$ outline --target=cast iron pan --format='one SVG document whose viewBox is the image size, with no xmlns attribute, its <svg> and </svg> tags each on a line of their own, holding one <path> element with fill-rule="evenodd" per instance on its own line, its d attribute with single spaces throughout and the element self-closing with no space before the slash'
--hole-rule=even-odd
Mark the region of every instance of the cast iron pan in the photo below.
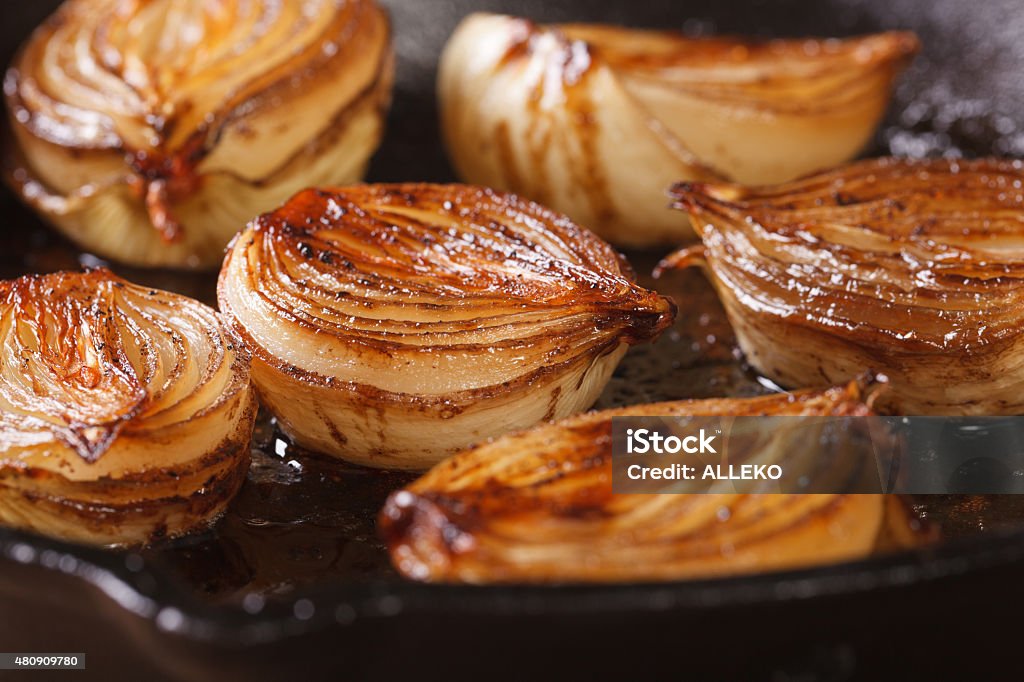
<svg viewBox="0 0 1024 682">
<path fill-rule="evenodd" d="M 254 467 L 240 496 L 215 530 L 140 553 L 94 550 L 0 529 L 0 652 L 86 652 L 88 671 L 61 675 L 92 679 L 392 679 L 400 675 L 495 679 L 629 677 L 669 671 L 674 678 L 795 680 L 910 679 L 980 676 L 1020 677 L 1015 630 L 1005 618 L 1024 601 L 1024 499 L 937 497 L 917 500 L 922 512 L 943 524 L 944 540 L 921 550 L 789 573 L 674 584 L 536 587 L 438 587 L 405 582 L 391 570 L 374 531 L 374 517 L 385 495 L 409 477 L 340 466 L 281 441 L 264 418 L 254 441 Z M 385 0 L 393 14 L 399 58 L 398 81 L 388 133 L 368 180 L 453 180 L 438 137 L 433 85 L 437 53 L 459 18 L 474 9 L 506 11 L 546 21 L 584 20 L 767 36 L 844 35 L 893 28 L 917 30 L 926 48 L 899 86 L 895 102 L 869 153 L 1024 156 L 1024 41 L 1024 7 L 1013 0 L 796 0 L 723 3 L 710 0 L 581 0 L 553 3 L 534 0 Z M 714 295 L 699 276 L 684 273 L 658 285 L 681 303 L 680 323 L 654 347 L 632 351 L 601 400 L 603 406 L 673 398 L 755 394 L 771 389 L 745 370 Z M 94 263 L 55 236 L 4 191 L 0 237 L 0 277 Z M 56 6 L 56 0 L 3 4 L 0 48 L 6 61 L 28 31 Z M 212 279 L 115 267 L 126 277 L 211 300 Z M 657 254 L 629 254 L 640 272 L 648 271 Z"/>
</svg>

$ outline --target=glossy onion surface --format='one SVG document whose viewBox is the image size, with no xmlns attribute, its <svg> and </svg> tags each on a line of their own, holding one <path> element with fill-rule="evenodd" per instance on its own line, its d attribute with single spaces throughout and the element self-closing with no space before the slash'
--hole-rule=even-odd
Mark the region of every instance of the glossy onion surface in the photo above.
<svg viewBox="0 0 1024 682">
<path fill-rule="evenodd" d="M 561 211 L 615 244 L 641 246 L 692 239 L 693 231 L 667 208 L 666 190 L 677 180 L 729 180 L 747 183 L 780 182 L 851 159 L 868 142 L 887 105 L 893 81 L 919 47 L 914 35 L 906 33 L 885 33 L 849 39 L 780 40 L 765 42 L 723 37 L 689 38 L 675 33 L 578 24 L 543 26 L 508 16 L 476 14 L 461 22 L 442 55 L 438 86 L 443 131 L 450 158 L 462 178 L 468 182 L 515 191 Z"/>
<path fill-rule="evenodd" d="M 88 272 L 30 276 L 0 284 L 0 522 L 62 538 L 105 544 L 139 544 L 205 525 L 221 511 L 240 486 L 249 464 L 249 443 L 256 411 L 254 394 L 249 385 L 248 358 L 214 310 L 190 298 L 133 285 L 102 269 Z"/>
<path fill-rule="evenodd" d="M 288 434 L 300 444 L 363 464 L 389 468 L 421 469 L 478 440 L 585 409 L 595 400 L 628 345 L 652 339 L 671 323 L 675 309 L 669 301 L 634 284 L 627 265 L 608 245 L 561 215 L 507 194 L 467 186 L 407 184 L 302 191 L 279 209 L 254 220 L 230 247 L 219 282 L 219 302 L 253 352 L 253 377 L 262 398 Z"/>
<path fill-rule="evenodd" d="M 1021 318 L 1024 304 L 1024 169 L 1020 162 L 880 159 L 861 162 L 778 186 L 746 189 L 731 185 L 683 184 L 674 190 L 679 207 L 689 212 L 705 243 L 672 256 L 663 266 L 703 265 L 721 297 L 747 359 L 759 372 L 788 387 L 820 386 L 851 378 L 868 368 L 888 375 L 892 389 L 879 405 L 888 411 L 906 414 L 1024 414 L 1024 337 Z"/>
<path fill-rule="evenodd" d="M 143 266 L 216 267 L 230 237 L 255 214 L 273 207 L 306 185 L 357 181 L 380 138 L 390 94 L 392 62 L 388 16 L 371 0 L 69 0 L 28 38 L 6 75 L 5 94 L 15 141 L 6 158 L 8 179 L 26 202 L 83 248 L 112 259 Z"/>
<path fill-rule="evenodd" d="M 917 530 L 900 499 L 881 495 L 693 494 L 612 494 L 612 418 L 617 416 L 756 415 L 854 416 L 869 413 L 856 384 L 845 388 L 744 399 L 715 399 L 640 405 L 591 413 L 500 438 L 463 452 L 443 462 L 408 487 L 391 495 L 379 518 L 379 528 L 389 547 L 394 566 L 405 576 L 422 581 L 468 583 L 671 580 L 777 570 L 856 559 L 872 552 L 884 536 L 896 544 L 914 542 Z"/>
</svg>

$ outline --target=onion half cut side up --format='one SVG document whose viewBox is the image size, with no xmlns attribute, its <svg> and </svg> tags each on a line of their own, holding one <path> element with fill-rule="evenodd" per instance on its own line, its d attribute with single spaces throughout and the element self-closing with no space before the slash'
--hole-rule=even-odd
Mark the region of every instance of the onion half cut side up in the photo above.
<svg viewBox="0 0 1024 682">
<path fill-rule="evenodd" d="M 892 389 L 876 404 L 884 411 L 913 415 L 1011 415 L 1024 413 L 1024 167 L 1020 162 L 880 159 L 861 162 L 773 187 L 745 188 L 733 185 L 684 183 L 674 189 L 678 207 L 688 212 L 701 233 L 704 245 L 677 252 L 660 267 L 702 266 L 716 288 L 749 362 L 757 371 L 785 387 L 820 386 L 847 379 L 869 369 L 887 375 Z"/>
<path fill-rule="evenodd" d="M 448 42 L 441 59 L 438 84 L 442 129 L 450 158 L 463 181 L 515 191 L 565 213 L 615 245 L 648 246 L 693 239 L 693 231 L 668 210 L 664 191 L 677 180 L 728 180 L 746 183 L 780 182 L 852 159 L 868 142 L 888 104 L 893 82 L 920 47 L 914 34 L 893 32 L 848 39 L 818 39 L 761 41 L 724 37 L 689 38 L 676 33 L 579 24 L 540 26 L 526 20 L 502 15 L 474 14 L 463 21 Z"/>
<path fill-rule="evenodd" d="M 301 191 L 281 208 L 252 222 L 231 245 L 219 281 L 219 304 L 253 352 L 253 376 L 262 400 L 297 444 L 361 464 L 385 468 L 422 469 L 476 441 L 584 410 L 597 398 L 628 345 L 653 339 L 672 322 L 675 309 L 669 300 L 635 285 L 626 262 L 605 243 L 561 215 L 511 195 L 460 185 L 406 184 Z"/>
<path fill-rule="evenodd" d="M 754 398 L 666 402 L 590 413 L 484 443 L 442 462 L 417 481 L 390 496 L 377 522 L 398 572 L 420 581 L 478 583 L 675 580 L 787 569 L 863 558 L 884 542 L 897 547 L 925 540 L 926 534 L 900 497 L 875 494 L 612 494 L 612 418 L 624 416 L 831 416 L 869 415 L 857 383 L 820 392 L 807 391 Z"/>
<path fill-rule="evenodd" d="M 14 141 L 4 158 L 7 180 L 30 206 L 82 248 L 131 265 L 214 268 L 222 261 L 224 246 L 245 222 L 308 185 L 357 182 L 381 139 L 391 89 L 393 64 L 388 16 L 371 0 L 226 0 L 218 2 L 178 1 L 67 0 L 24 44 L 5 77 L 5 95 Z"/>
<path fill-rule="evenodd" d="M 245 479 L 256 408 L 254 393 L 249 386 L 248 356 L 214 310 L 190 298 L 133 285 L 102 269 L 88 272 L 30 276 L 0 284 L 0 523 L 60 538 L 96 544 L 138 545 L 208 525 L 225 507 Z"/>
</svg>

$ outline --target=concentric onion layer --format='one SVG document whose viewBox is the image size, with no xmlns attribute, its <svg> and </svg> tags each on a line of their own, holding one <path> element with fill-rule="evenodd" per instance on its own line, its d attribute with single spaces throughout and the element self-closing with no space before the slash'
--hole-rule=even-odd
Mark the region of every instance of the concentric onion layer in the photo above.
<svg viewBox="0 0 1024 682">
<path fill-rule="evenodd" d="M 612 418 L 622 416 L 761 415 L 850 416 L 868 414 L 855 385 L 851 387 L 758 398 L 668 402 L 592 413 L 497 439 L 447 459 L 404 490 L 392 494 L 379 518 L 379 528 L 389 547 L 394 566 L 406 577 L 423 581 L 468 583 L 671 580 L 776 570 L 855 559 L 873 552 L 883 536 L 898 544 L 916 542 L 920 537 L 901 500 L 878 495 L 612 494 Z"/>
<path fill-rule="evenodd" d="M 786 386 L 816 386 L 847 379 L 869 368 L 888 374 L 893 389 L 884 402 L 886 408 L 906 414 L 1024 414 L 1024 228 L 1024 168 L 1019 162 L 880 159 L 862 162 L 779 186 L 747 189 L 730 185 L 682 184 L 674 190 L 679 207 L 689 212 L 702 235 L 705 246 L 676 254 L 665 265 L 699 264 L 706 267 L 721 297 L 748 359 L 761 372 Z"/>
<path fill-rule="evenodd" d="M 186 297 L 133 285 L 102 269 L 85 272 L 23 277 L 0 285 L 0 522 L 64 538 L 101 543 L 134 544 L 185 531 L 205 523 L 222 510 L 244 480 L 256 403 L 249 385 L 248 358 L 213 309 Z"/>
<path fill-rule="evenodd" d="M 472 187 L 407 184 L 303 191 L 275 212 L 261 216 L 239 235 L 229 250 L 219 284 L 219 303 L 254 352 L 254 379 L 262 397 L 292 437 L 302 444 L 358 462 L 383 467 L 422 468 L 477 440 L 584 409 L 595 399 L 628 344 L 651 339 L 670 324 L 675 310 L 669 301 L 634 284 L 623 260 L 604 243 L 563 216 L 505 194 Z"/>
<path fill-rule="evenodd" d="M 664 190 L 680 179 L 703 181 L 729 179 L 746 183 L 780 182 L 851 159 L 869 139 L 888 104 L 892 82 L 919 47 L 912 33 L 885 33 L 844 40 L 793 40 L 761 42 L 731 38 L 689 38 L 673 33 L 576 24 L 542 27 L 514 17 L 478 14 L 465 19 L 451 38 L 441 59 L 438 86 L 444 136 L 454 165 L 465 181 L 516 191 L 562 211 L 614 243 L 640 246 L 690 239 L 694 234 L 665 207 Z"/>
<path fill-rule="evenodd" d="M 392 61 L 387 15 L 371 0 L 254 0 L 178 1 L 68 0 L 26 43 L 5 77 L 5 92 L 17 146 L 8 159 L 8 176 L 25 200 L 82 246 L 113 258 L 142 265 L 213 266 L 220 262 L 223 246 L 245 221 L 312 183 L 357 181 L 380 138 L 390 92 Z"/>
</svg>

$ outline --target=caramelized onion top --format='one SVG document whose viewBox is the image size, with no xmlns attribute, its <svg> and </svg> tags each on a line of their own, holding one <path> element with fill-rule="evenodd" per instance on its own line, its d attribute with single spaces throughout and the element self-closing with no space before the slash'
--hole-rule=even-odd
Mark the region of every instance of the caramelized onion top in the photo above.
<svg viewBox="0 0 1024 682">
<path fill-rule="evenodd" d="M 763 41 L 727 36 L 690 37 L 669 31 L 639 30 L 593 24 L 566 24 L 553 27 L 571 41 L 578 41 L 575 51 L 585 49 L 594 52 L 627 80 L 626 88 L 636 88 L 640 94 L 648 87 L 690 94 L 703 100 L 749 106 L 771 112 L 811 113 L 816 109 L 834 109 L 855 101 L 868 87 L 870 71 L 891 68 L 893 62 L 905 62 L 920 49 L 919 41 L 913 33 L 894 31 L 847 39 L 779 39 Z M 685 126 L 685 121 L 666 121 L 669 126 Z M 571 76 L 572 61 L 566 60 L 566 76 Z M 658 98 L 652 97 L 649 102 L 657 105 Z"/>
<path fill-rule="evenodd" d="M 20 466 L 58 468 L 65 476 L 73 473 L 76 464 L 48 456 L 65 446 L 90 465 L 97 462 L 119 435 L 130 435 L 160 442 L 168 430 L 214 410 L 248 387 L 247 359 L 221 324 L 218 314 L 203 304 L 181 296 L 133 285 L 100 268 L 89 272 L 30 276 L 0 284 L 0 457 L 14 453 Z M 173 462 L 157 462 L 161 466 L 172 466 Z"/>
<path fill-rule="evenodd" d="M 702 236 L 708 264 L 719 284 L 733 293 L 747 310 L 783 319 L 795 325 L 818 329 L 868 346 L 926 353 L 970 353 L 1020 334 L 1024 320 L 1024 166 L 1018 161 L 907 160 L 881 159 L 861 162 L 773 187 L 746 188 L 724 184 L 682 183 L 673 189 L 678 207 L 688 211 Z M 689 249 L 669 258 L 663 266 L 681 265 L 701 257 L 700 249 Z"/>
<path fill-rule="evenodd" d="M 504 384 L 586 355 L 653 337 L 671 323 L 673 306 L 667 300 L 634 284 L 626 264 L 609 246 L 563 216 L 507 194 L 459 185 L 407 184 L 303 191 L 279 210 L 256 219 L 231 248 L 220 279 L 220 298 L 223 309 L 242 322 L 240 331 L 252 340 L 255 353 L 274 365 L 307 371 L 309 380 L 324 383 L 338 379 L 376 387 L 384 391 L 439 396 L 450 392 Z"/>
<path fill-rule="evenodd" d="M 61 145 L 85 147 L 129 147 L 142 152 L 141 162 L 160 162 L 147 157 L 146 149 L 165 156 L 181 151 L 180 162 L 194 162 L 206 138 L 213 136 L 228 119 L 239 114 L 237 106 L 269 106 L 272 100 L 249 101 L 275 85 L 293 87 L 337 53 L 370 3 L 363 0 L 209 1 L 69 0 L 31 39 L 7 77 L 6 87 L 15 104 L 14 116 L 39 136 Z"/>
</svg>

